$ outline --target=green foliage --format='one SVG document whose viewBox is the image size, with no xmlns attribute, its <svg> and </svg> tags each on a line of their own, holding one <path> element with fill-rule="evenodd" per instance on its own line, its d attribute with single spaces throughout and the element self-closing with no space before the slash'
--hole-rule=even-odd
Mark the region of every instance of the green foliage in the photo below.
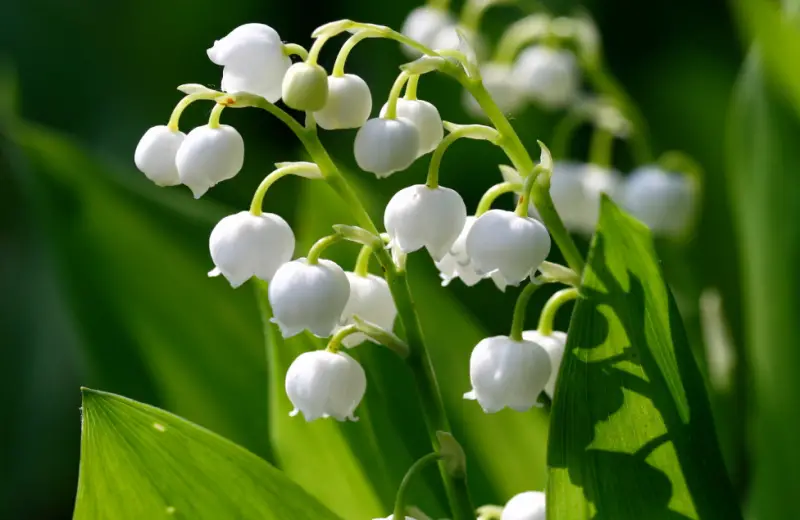
<svg viewBox="0 0 800 520">
<path fill-rule="evenodd" d="M 581 296 L 574 311 L 553 406 L 549 449 L 548 518 L 561 520 L 604 519 L 741 519 L 716 441 L 704 384 L 687 340 L 675 305 L 663 279 L 649 232 L 640 223 L 622 213 L 610 200 L 605 198 L 581 287 Z"/>
<path fill-rule="evenodd" d="M 167 412 L 112 394 L 85 389 L 83 393 L 83 430 L 81 471 L 74 520 L 108 519 L 181 518 L 190 519 L 253 518 L 281 520 L 336 520 L 340 518 L 263 460 L 227 440 Z"/>
</svg>

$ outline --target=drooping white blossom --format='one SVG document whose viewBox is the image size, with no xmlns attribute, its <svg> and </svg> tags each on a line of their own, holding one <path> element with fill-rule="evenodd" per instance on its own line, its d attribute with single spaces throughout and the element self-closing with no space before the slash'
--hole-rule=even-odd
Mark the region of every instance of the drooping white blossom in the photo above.
<svg viewBox="0 0 800 520">
<path fill-rule="evenodd" d="M 655 165 L 649 165 L 638 168 L 625 179 L 621 198 L 623 207 L 632 215 L 648 226 L 653 232 L 670 236 L 679 236 L 687 231 L 690 226 L 695 213 L 697 192 L 695 184 L 691 178 L 685 175 L 666 171 Z"/>
<path fill-rule="evenodd" d="M 397 310 L 387 283 L 383 278 L 370 274 L 364 276 L 351 272 L 346 272 L 347 277 L 350 284 L 350 295 L 342 315 L 342 325 L 348 325 L 354 323 L 353 316 L 357 316 L 366 321 L 374 324 L 390 332 L 392 331 L 397 314 Z M 341 343 L 347 347 L 353 347 L 367 340 L 372 341 L 369 337 L 360 332 L 346 336 Z"/>
<path fill-rule="evenodd" d="M 548 108 L 556 109 L 566 107 L 576 99 L 579 92 L 581 79 L 580 72 L 576 57 L 571 51 L 563 49 L 555 49 L 542 45 L 534 45 L 522 51 L 515 62 L 513 75 L 521 91 L 525 93 L 530 99 Z"/>
<path fill-rule="evenodd" d="M 467 216 L 465 222 L 464 227 L 446 255 L 440 260 L 436 262 L 436 266 L 439 270 L 443 286 L 447 286 L 453 280 L 459 278 L 466 286 L 473 286 L 486 277 L 477 273 L 466 250 L 466 238 L 470 230 L 476 219 L 474 216 Z M 503 292 L 507 285 L 500 272 L 494 272 L 491 277 L 496 286 Z"/>
<path fill-rule="evenodd" d="M 422 6 L 411 11 L 405 20 L 401 29 L 402 34 L 428 47 L 432 47 L 437 36 L 442 30 L 454 24 L 452 16 L 445 10 L 429 6 Z M 415 57 L 419 55 L 419 51 L 407 46 L 403 46 L 403 50 L 410 56 Z"/>
<path fill-rule="evenodd" d="M 416 126 L 409 120 L 401 117 L 394 119 L 386 119 L 381 117 L 368 120 L 359 130 L 355 138 L 354 149 L 355 160 L 362 170 L 373 173 L 379 178 L 387 177 L 393 173 L 407 169 L 419 155 L 420 139 L 420 134 Z"/>
<path fill-rule="evenodd" d="M 292 65 L 285 74 L 282 84 L 282 97 L 285 104 L 289 107 L 297 110 L 314 112 L 323 109 L 327 102 L 329 93 L 328 88 L 328 75 L 324 68 L 319 65 L 305 62 L 300 62 Z"/>
<path fill-rule="evenodd" d="M 552 370 L 551 374 L 544 389 L 546 393 L 551 399 L 553 398 L 560 365 L 564 355 L 567 337 L 565 333 L 560 331 L 553 331 L 549 336 L 544 336 L 535 330 L 523 332 L 523 339 L 536 343 L 546 350 L 551 360 Z"/>
<path fill-rule="evenodd" d="M 134 161 L 138 169 L 144 173 L 146 177 L 159 186 L 171 186 L 180 184 L 180 179 L 175 161 L 178 149 L 185 139 L 186 135 L 178 130 L 172 130 L 163 124 L 149 128 L 139 141 L 134 154 Z"/>
<path fill-rule="evenodd" d="M 195 198 L 199 198 L 210 188 L 218 183 L 233 177 L 241 170 L 244 160 L 244 141 L 236 129 L 228 125 L 220 125 L 217 129 L 207 125 L 198 127 L 189 132 L 178 149 L 175 160 L 181 183 L 190 188 Z"/>
<path fill-rule="evenodd" d="M 294 235 L 288 223 L 278 215 L 267 213 L 256 216 L 247 210 L 224 217 L 212 230 L 209 241 L 210 253 L 215 266 L 208 276 L 223 275 L 235 289 L 254 276 L 269 282 L 280 266 L 291 260 L 295 245 Z"/>
<path fill-rule="evenodd" d="M 398 118 L 404 118 L 413 123 L 419 132 L 419 144 L 418 155 L 421 156 L 434 150 L 442 139 L 444 134 L 444 129 L 442 120 L 437 108 L 429 102 L 417 99 L 413 100 L 401 98 L 397 100 L 397 114 Z M 384 104 L 380 113 L 381 117 L 385 116 L 388 109 L 388 104 Z"/>
<path fill-rule="evenodd" d="M 545 349 L 536 343 L 524 340 L 516 341 L 506 336 L 495 336 L 480 341 L 471 354 L 470 363 L 470 378 L 472 385 L 472 390 L 463 395 L 465 399 L 476 400 L 486 413 L 495 413 L 506 407 L 519 411 L 526 411 L 536 405 L 539 394 L 543 391 L 552 370 L 550 358 Z"/>
<path fill-rule="evenodd" d="M 354 412 L 366 392 L 366 378 L 364 370 L 359 363 L 346 354 L 339 352 L 335 353 L 323 350 L 302 353 L 290 366 L 287 372 L 285 382 L 286 393 L 295 408 L 289 415 L 294 416 L 301 412 L 307 422 L 322 418 L 331 417 L 339 421 L 357 421 Z"/>
<path fill-rule="evenodd" d="M 313 112 L 317 123 L 322 129 L 331 130 L 358 128 L 364 125 L 368 119 L 372 109 L 372 99 L 369 87 L 361 77 L 351 74 L 345 74 L 341 76 L 328 76 L 328 99 L 323 109 Z"/>
<path fill-rule="evenodd" d="M 524 95 L 513 76 L 513 69 L 509 64 L 488 62 L 480 67 L 481 74 L 484 86 L 500 110 L 505 114 L 512 114 L 521 109 L 525 101 Z M 477 118 L 487 118 L 475 98 L 464 88 L 462 96 L 463 105 L 469 114 Z"/>
<path fill-rule="evenodd" d="M 518 216 L 514 212 L 492 209 L 478 217 L 467 235 L 466 250 L 477 273 L 484 275 L 490 275 L 497 271 L 504 278 L 508 285 L 517 285 L 533 273 L 546 258 L 550 251 L 551 239 L 545 227 L 539 222 L 529 217 Z"/>
<path fill-rule="evenodd" d="M 546 505 L 546 498 L 544 492 L 528 491 L 516 495 L 507 502 L 503 509 L 501 520 L 546 520 L 546 515 L 545 511 Z"/>
<path fill-rule="evenodd" d="M 284 264 L 275 273 L 268 288 L 268 296 L 274 315 L 272 321 L 278 325 L 284 338 L 290 338 L 305 329 L 320 337 L 329 337 L 338 324 L 349 297 L 350 284 L 343 270 L 335 263 L 326 259 L 321 259 L 315 264 L 309 264 L 304 257 Z"/>
<path fill-rule="evenodd" d="M 413 252 L 425 247 L 435 261 L 439 261 L 446 255 L 464 227 L 467 214 L 465 205 L 460 195 L 454 190 L 443 187 L 430 188 L 425 185 L 414 185 L 405 188 L 396 193 L 385 207 L 384 224 L 391 240 L 390 247 L 395 248 L 406 254 Z"/>
<path fill-rule="evenodd" d="M 280 99 L 283 79 L 291 64 L 290 58 L 284 53 L 281 38 L 275 30 L 264 24 L 251 23 L 237 27 L 222 39 L 216 41 L 207 53 L 212 62 L 223 67 L 222 90 L 229 92 L 247 92 L 261 96 L 274 103 Z"/>
</svg>

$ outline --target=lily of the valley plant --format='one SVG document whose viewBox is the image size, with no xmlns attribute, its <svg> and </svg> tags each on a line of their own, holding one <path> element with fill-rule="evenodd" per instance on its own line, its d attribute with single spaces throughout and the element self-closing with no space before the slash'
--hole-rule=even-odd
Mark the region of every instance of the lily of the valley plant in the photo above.
<svg viewBox="0 0 800 520">
<path fill-rule="evenodd" d="M 186 185 L 197 199 L 218 183 L 234 178 L 243 166 L 245 142 L 237 130 L 221 121 L 227 109 L 256 107 L 283 121 L 303 144 L 311 161 L 279 162 L 257 189 L 248 208 L 222 219 L 210 233 L 211 276 L 224 276 L 235 289 L 253 277 L 267 283 L 274 324 L 286 339 L 305 331 L 328 340 L 327 349 L 300 354 L 288 369 L 284 387 L 298 420 L 358 421 L 358 406 L 368 389 L 365 370 L 347 351 L 367 341 L 384 345 L 408 360 L 419 381 L 426 424 L 434 440 L 431 452 L 409 470 L 390 518 L 409 518 L 404 486 L 426 464 L 439 463 L 453 519 L 533 520 L 545 518 L 545 495 L 532 489 L 510 498 L 506 506 L 474 506 L 466 486 L 463 455 L 452 436 L 429 356 L 430 346 L 424 340 L 406 279 L 406 256 L 412 254 L 428 255 L 440 271 L 444 286 L 457 279 L 470 287 L 488 278 L 500 289 L 521 288 L 508 334 L 485 338 L 473 347 L 470 363 L 471 388 L 463 388 L 464 396 L 489 414 L 508 408 L 520 413 L 548 402 L 555 393 L 567 335 L 552 328 L 557 309 L 580 295 L 576 286 L 585 263 L 569 232 L 592 233 L 597 222 L 601 193 L 614 198 L 657 233 L 679 236 L 690 229 L 697 192 L 696 165 L 676 152 L 654 162 L 640 115 L 626 98 L 594 87 L 582 74 L 589 69 L 603 73 L 596 27 L 586 16 L 556 18 L 541 12 L 511 24 L 491 57 L 478 25 L 482 14 L 493 2 L 466 2 L 469 24 L 459 25 L 440 3 L 414 9 L 400 32 L 378 25 L 342 19 L 316 28 L 310 49 L 283 42 L 275 28 L 259 23 L 245 24 L 216 40 L 206 54 L 221 70 L 220 92 L 195 84 L 178 87 L 185 94 L 166 124 L 147 130 L 134 153 L 137 167 L 159 186 Z M 294 232 L 281 216 L 264 211 L 264 198 L 270 186 L 289 174 L 329 184 L 351 210 L 351 221 L 337 223 L 307 251 L 296 251 Z M 320 140 L 319 130 L 357 129 L 352 147 L 357 166 L 379 178 L 402 174 L 416 160 L 428 161 L 427 182 L 402 188 L 386 206 L 382 225 L 373 221 Z M 457 191 L 440 184 L 440 166 L 450 145 L 460 139 L 482 140 L 503 150 L 509 162 L 499 166 L 501 175 L 475 208 L 468 207 Z M 566 147 L 575 124 L 563 127 L 549 149 L 540 141 L 535 155 L 520 139 L 506 116 L 531 103 L 548 110 L 567 110 L 571 120 L 591 124 L 594 130 L 588 162 L 565 162 Z M 375 104 L 367 79 L 346 72 L 348 56 L 356 45 L 373 37 L 397 41 L 413 60 L 403 65 L 384 103 Z M 463 89 L 465 109 L 486 124 L 446 123 L 436 106 L 418 96 L 418 85 L 434 72 L 449 77 Z M 526 306 L 534 290 L 547 283 L 567 284 L 547 302 L 536 329 L 525 327 Z M 627 178 L 612 168 L 611 147 L 616 138 L 626 139 L 641 166 Z M 183 133 L 179 126 L 182 112 L 196 100 L 214 103 L 208 124 Z M 328 247 L 342 241 L 361 249 L 355 266 L 341 266 L 324 257 Z M 318 64 L 320 50 L 338 36 L 346 36 L 330 72 Z M 516 207 L 510 210 L 493 207 L 498 196 L 516 193 Z M 546 262 L 553 246 L 560 248 L 566 267 Z M 373 258 L 381 266 L 382 278 L 368 272 Z M 401 324 L 402 338 L 393 331 Z"/>
</svg>

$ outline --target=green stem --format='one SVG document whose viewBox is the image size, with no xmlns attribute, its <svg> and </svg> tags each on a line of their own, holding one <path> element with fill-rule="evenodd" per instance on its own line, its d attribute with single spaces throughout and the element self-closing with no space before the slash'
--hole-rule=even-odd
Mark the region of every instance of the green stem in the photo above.
<svg viewBox="0 0 800 520">
<path fill-rule="evenodd" d="M 341 328 L 332 336 L 327 345 L 326 350 L 332 353 L 337 353 L 341 347 L 341 343 L 346 337 L 360 332 L 359 327 L 355 324 L 351 324 Z"/>
<path fill-rule="evenodd" d="M 464 125 L 458 127 L 447 135 L 437 146 L 432 155 L 429 165 L 426 184 L 429 188 L 434 189 L 438 187 L 438 180 L 440 165 L 445 151 L 457 140 L 461 138 L 482 139 L 497 142 L 501 135 L 493 128 L 477 124 L 475 125 Z"/>
<path fill-rule="evenodd" d="M 550 336 L 553 332 L 553 325 L 556 313 L 562 305 L 577 298 L 579 295 L 578 290 L 574 288 L 567 288 L 554 293 L 545 305 L 541 313 L 537 329 L 542 336 Z"/>
<path fill-rule="evenodd" d="M 406 497 L 412 480 L 427 466 L 440 459 L 439 453 L 430 453 L 417 460 L 409 469 L 402 480 L 397 492 L 393 515 L 393 520 L 405 520 L 406 516 Z"/>
<path fill-rule="evenodd" d="M 218 129 L 220 126 L 220 120 L 221 114 L 224 109 L 226 105 L 221 103 L 217 103 L 212 110 L 208 122 L 208 126 L 213 129 Z"/>
<path fill-rule="evenodd" d="M 203 99 L 209 99 L 207 94 L 190 94 L 181 99 L 173 110 L 166 126 L 172 131 L 179 131 L 179 121 L 183 112 L 189 105 L 198 100 Z"/>
<path fill-rule="evenodd" d="M 404 99 L 409 100 L 417 100 L 417 91 L 420 75 L 416 74 L 412 74 L 409 78 L 407 83 L 405 92 Z"/>
<path fill-rule="evenodd" d="M 523 289 L 517 299 L 515 306 L 511 328 L 510 338 L 515 341 L 522 341 L 522 334 L 524 329 L 527 306 L 533 294 L 541 285 L 534 283 L 528 283 Z"/>
<path fill-rule="evenodd" d="M 359 276 L 364 277 L 368 276 L 369 263 L 373 253 L 373 247 L 368 245 L 364 245 L 361 249 L 358 256 L 355 264 L 354 273 Z"/>
<path fill-rule="evenodd" d="M 387 109 L 384 118 L 387 119 L 397 119 L 397 103 L 403 88 L 409 78 L 409 73 L 403 71 L 397 77 L 391 89 L 387 103 Z"/>
<path fill-rule="evenodd" d="M 573 134 L 583 122 L 584 118 L 574 111 L 570 111 L 558 122 L 554 130 L 551 146 L 552 155 L 555 160 L 562 160 L 570 157 L 570 145 Z"/>
<path fill-rule="evenodd" d="M 345 240 L 340 234 L 334 234 L 322 238 L 313 244 L 308 253 L 307 258 L 307 265 L 314 265 L 318 263 L 321 255 L 325 249 L 338 242 Z"/>
<path fill-rule="evenodd" d="M 504 182 L 493 186 L 486 191 L 480 200 L 474 216 L 478 217 L 490 210 L 492 205 L 497 198 L 502 195 L 508 193 L 520 191 L 524 188 L 520 183 Z"/>
<path fill-rule="evenodd" d="M 262 214 L 262 210 L 263 200 L 268 189 L 276 182 L 283 177 L 307 170 L 309 166 L 309 163 L 295 163 L 281 167 L 273 171 L 264 178 L 255 191 L 250 207 L 250 211 L 254 216 L 258 216 Z"/>
<path fill-rule="evenodd" d="M 362 29 L 357 32 L 348 38 L 342 46 L 336 58 L 332 71 L 332 76 L 339 77 L 343 76 L 344 74 L 345 65 L 350 53 L 357 44 L 363 40 L 368 38 L 381 36 L 379 32 L 369 29 Z"/>
<path fill-rule="evenodd" d="M 533 14 L 521 19 L 510 25 L 501 37 L 497 45 L 494 57 L 492 61 L 499 63 L 509 64 L 513 62 L 520 50 L 524 47 L 536 41 L 545 37 L 549 31 L 548 27 L 549 23 L 549 16 L 541 14 Z"/>
<path fill-rule="evenodd" d="M 331 35 L 326 34 L 318 37 L 314 42 L 309 52 L 308 57 L 304 60 L 310 65 L 316 65 L 322 48 L 326 42 L 330 39 Z"/>
<path fill-rule="evenodd" d="M 589 158 L 591 163 L 598 166 L 606 169 L 611 167 L 612 162 L 614 135 L 607 130 L 601 127 L 595 127 L 591 137 Z"/>
<path fill-rule="evenodd" d="M 426 3 L 427 6 L 444 11 L 448 11 L 450 4 L 450 0 L 428 0 Z"/>
<path fill-rule="evenodd" d="M 283 50 L 285 55 L 290 56 L 295 55 L 299 57 L 305 61 L 308 57 L 308 52 L 302 45 L 292 43 L 288 43 L 283 45 Z"/>
</svg>

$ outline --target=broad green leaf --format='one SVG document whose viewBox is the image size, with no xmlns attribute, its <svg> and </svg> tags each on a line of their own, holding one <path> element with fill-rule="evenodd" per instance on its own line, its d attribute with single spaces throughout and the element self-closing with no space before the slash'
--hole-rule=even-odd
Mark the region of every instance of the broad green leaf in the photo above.
<svg viewBox="0 0 800 520">
<path fill-rule="evenodd" d="M 75 520 L 109 519 L 128 520 L 175 518 L 216 520 L 226 518 L 293 520 L 339 520 L 336 515 L 268 463 L 241 447 L 213 433 L 165 411 L 113 394 L 85 389 L 83 393 L 83 423 L 81 468 L 74 516 Z"/>
<path fill-rule="evenodd" d="M 605 198 L 581 287 L 582 296 L 577 302 L 569 330 L 567 347 L 553 404 L 548 459 L 548 518 L 556 520 L 625 519 L 737 519 L 741 516 L 717 446 L 707 395 L 671 294 L 664 283 L 650 234 L 644 226 L 620 211 L 611 201 Z"/>
<path fill-rule="evenodd" d="M 797 114 L 789 109 L 790 103 L 765 65 L 761 54 L 755 49 L 749 57 L 736 90 L 731 114 L 729 183 L 741 247 L 745 300 L 748 358 L 753 396 L 752 441 L 754 468 L 751 501 L 756 519 L 796 518 L 800 513 L 796 486 L 800 479 L 800 422 L 794 412 L 800 402 L 800 379 L 797 372 L 800 362 L 800 275 L 797 267 L 800 256 L 800 177 L 800 149 L 797 145 L 800 125 Z"/>
</svg>

